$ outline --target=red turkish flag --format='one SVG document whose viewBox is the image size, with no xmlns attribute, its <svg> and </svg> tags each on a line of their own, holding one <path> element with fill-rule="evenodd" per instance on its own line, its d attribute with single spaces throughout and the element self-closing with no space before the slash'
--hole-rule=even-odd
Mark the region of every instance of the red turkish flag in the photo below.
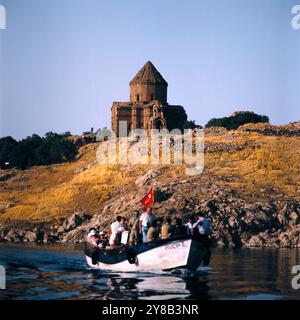
<svg viewBox="0 0 300 320">
<path fill-rule="evenodd" d="M 148 194 L 142 198 L 140 202 L 141 202 L 145 209 L 146 208 L 150 208 L 154 203 L 154 190 L 153 186 L 152 186 Z"/>
</svg>

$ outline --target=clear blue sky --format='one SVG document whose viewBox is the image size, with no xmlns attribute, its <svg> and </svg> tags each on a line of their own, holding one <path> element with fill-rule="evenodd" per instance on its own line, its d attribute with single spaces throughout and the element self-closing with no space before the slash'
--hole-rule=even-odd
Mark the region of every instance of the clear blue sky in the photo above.
<svg viewBox="0 0 300 320">
<path fill-rule="evenodd" d="M 190 119 L 204 125 L 210 118 L 225 116 L 236 110 L 249 110 L 268 115 L 273 123 L 279 124 L 300 120 L 300 30 L 296 31 L 291 28 L 291 8 L 300 1 L 294 0 L 187 0 L 183 1 L 169 0 L 154 0 L 150 1 L 136 0 L 119 1 L 113 0 L 0 0 L 0 4 L 6 6 L 7 18 L 7 30 L 0 30 L 0 136 L 10 135 L 16 138 L 21 138 L 34 133 L 43 134 L 49 131 L 80 133 L 88 129 L 110 126 L 110 109 L 113 101 L 127 101 L 129 97 L 129 81 L 147 60 L 151 60 L 169 84 L 168 103 L 184 105 Z"/>
</svg>

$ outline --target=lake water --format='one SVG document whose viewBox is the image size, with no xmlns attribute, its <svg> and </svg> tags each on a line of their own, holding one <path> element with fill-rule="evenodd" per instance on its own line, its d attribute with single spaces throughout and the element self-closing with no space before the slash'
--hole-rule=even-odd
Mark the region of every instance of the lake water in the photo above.
<svg viewBox="0 0 300 320">
<path fill-rule="evenodd" d="M 291 272 L 293 265 L 300 264 L 300 250 L 294 249 L 224 249 L 214 248 L 210 267 L 201 269 L 195 275 L 180 271 L 152 273 L 112 273 L 97 271 L 92 271 L 87 268 L 81 246 L 54 244 L 56 245 L 44 245 L 32 244 L 28 245 L 0 244 L 0 264 L 6 268 L 6 290 L 0 290 L 0 299 L 36 300 L 53 299 L 273 299 L 300 299 L 300 290 L 294 290 L 291 285 L 292 276 Z"/>
</svg>

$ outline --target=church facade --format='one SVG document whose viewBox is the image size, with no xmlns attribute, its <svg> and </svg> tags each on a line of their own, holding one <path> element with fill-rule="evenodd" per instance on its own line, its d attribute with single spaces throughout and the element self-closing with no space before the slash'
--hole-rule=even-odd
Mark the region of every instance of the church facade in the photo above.
<svg viewBox="0 0 300 320">
<path fill-rule="evenodd" d="M 113 102 L 111 110 L 112 129 L 116 136 L 120 136 L 119 123 L 121 121 L 127 121 L 127 134 L 134 129 L 144 129 L 149 133 L 151 129 L 166 129 L 170 130 L 177 128 L 183 131 L 187 116 L 183 107 L 179 105 L 169 105 L 167 101 L 167 90 L 168 84 L 151 62 L 149 60 L 130 82 L 130 102 Z"/>
</svg>

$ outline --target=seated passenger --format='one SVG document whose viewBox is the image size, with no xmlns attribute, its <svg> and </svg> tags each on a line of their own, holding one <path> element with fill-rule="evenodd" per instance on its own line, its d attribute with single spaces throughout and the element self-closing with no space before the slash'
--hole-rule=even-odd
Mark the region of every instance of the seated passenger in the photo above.
<svg viewBox="0 0 300 320">
<path fill-rule="evenodd" d="M 92 244 L 96 246 L 98 245 L 98 243 L 99 237 L 95 228 L 91 228 L 89 231 L 88 235 L 87 236 L 87 241 Z"/>
<path fill-rule="evenodd" d="M 99 234 L 98 247 L 104 249 L 105 249 L 108 243 L 108 241 L 106 235 L 104 231 L 101 231 Z"/>
<path fill-rule="evenodd" d="M 182 236 L 187 235 L 187 231 L 186 227 L 182 225 L 182 221 L 179 217 L 178 219 L 177 217 L 175 226 L 174 231 L 174 237 L 178 237 Z"/>
<path fill-rule="evenodd" d="M 148 231 L 147 234 L 147 242 L 151 242 L 159 240 L 158 239 L 157 222 L 155 219 L 153 222 L 152 220 L 151 226 Z"/>
<path fill-rule="evenodd" d="M 160 217 L 156 219 L 157 223 L 157 230 L 159 237 L 160 238 L 162 226 L 163 224 L 163 219 L 164 218 Z"/>
<path fill-rule="evenodd" d="M 160 238 L 162 239 L 166 239 L 170 237 L 171 235 L 171 218 L 168 217 L 166 220 L 165 224 L 164 222 L 161 228 Z"/>
</svg>

